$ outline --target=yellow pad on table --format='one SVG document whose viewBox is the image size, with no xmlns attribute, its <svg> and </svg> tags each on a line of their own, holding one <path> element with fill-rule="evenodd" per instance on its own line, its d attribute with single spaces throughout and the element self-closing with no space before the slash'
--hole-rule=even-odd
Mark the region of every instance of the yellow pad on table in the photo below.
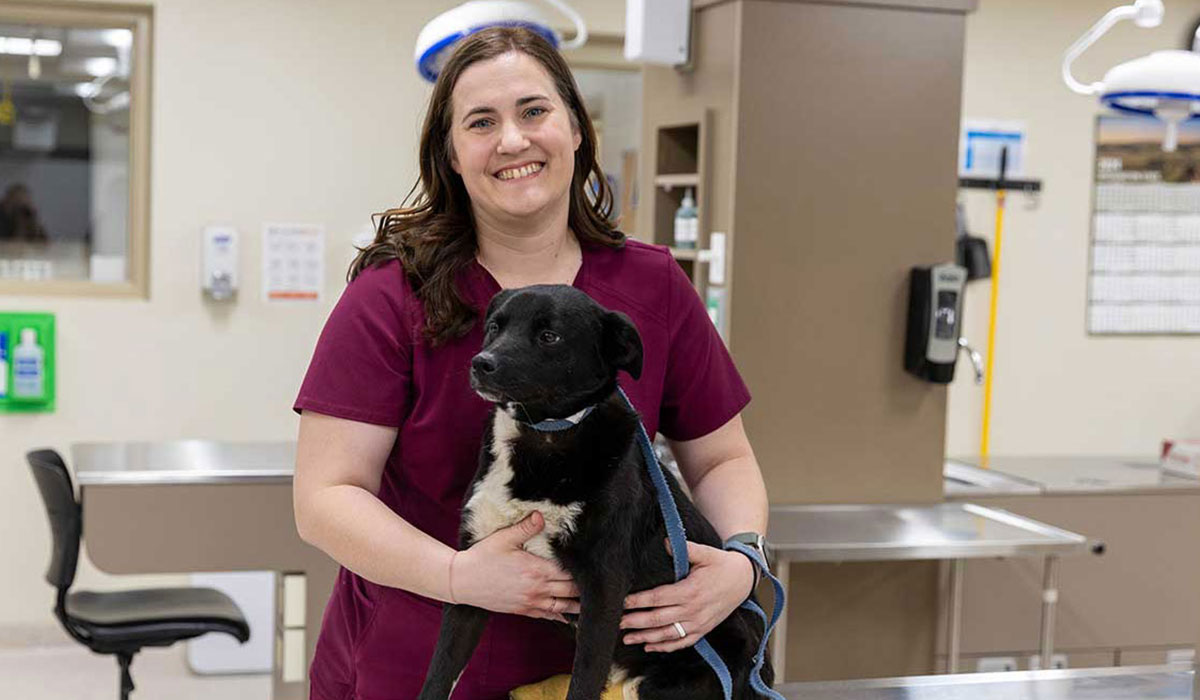
<svg viewBox="0 0 1200 700">
<path fill-rule="evenodd" d="M 510 692 L 510 700 L 565 700 L 570 682 L 571 676 L 565 674 L 552 677 L 544 681 L 538 683 L 520 687 Z M 601 700 L 636 700 L 636 683 L 628 681 L 622 683 L 608 686 L 601 696 Z"/>
</svg>

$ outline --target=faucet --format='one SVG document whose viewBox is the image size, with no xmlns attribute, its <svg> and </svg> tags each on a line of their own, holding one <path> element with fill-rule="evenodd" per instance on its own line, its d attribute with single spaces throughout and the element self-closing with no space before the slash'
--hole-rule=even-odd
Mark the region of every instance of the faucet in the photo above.
<svg viewBox="0 0 1200 700">
<path fill-rule="evenodd" d="M 982 359 L 980 353 L 971 347 L 967 339 L 960 336 L 958 340 L 958 345 L 961 350 L 965 350 L 968 354 L 974 369 L 976 384 L 982 384 L 984 380 L 984 373 Z"/>
</svg>

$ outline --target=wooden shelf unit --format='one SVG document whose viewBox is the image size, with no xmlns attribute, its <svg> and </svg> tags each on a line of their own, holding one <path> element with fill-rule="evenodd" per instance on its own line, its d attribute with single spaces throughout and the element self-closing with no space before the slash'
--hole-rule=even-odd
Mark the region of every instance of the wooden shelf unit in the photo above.
<svg viewBox="0 0 1200 700">
<path fill-rule="evenodd" d="M 699 183 L 700 177 L 698 173 L 685 173 L 681 174 L 673 174 L 659 175 L 654 178 L 655 186 L 670 189 L 676 187 L 697 187 Z"/>
<path fill-rule="evenodd" d="M 699 260 L 698 249 L 707 248 L 709 239 L 708 194 L 706 171 L 709 161 L 709 130 L 710 116 L 707 110 L 702 110 L 689 117 L 656 125 L 654 129 L 654 159 L 652 165 L 653 196 L 650 202 L 651 213 L 650 218 L 653 243 L 670 247 L 673 255 L 689 276 L 701 297 L 705 296 L 707 284 L 707 265 Z M 697 209 L 697 234 L 696 249 L 674 247 L 674 217 L 688 188 L 692 189 Z"/>
</svg>

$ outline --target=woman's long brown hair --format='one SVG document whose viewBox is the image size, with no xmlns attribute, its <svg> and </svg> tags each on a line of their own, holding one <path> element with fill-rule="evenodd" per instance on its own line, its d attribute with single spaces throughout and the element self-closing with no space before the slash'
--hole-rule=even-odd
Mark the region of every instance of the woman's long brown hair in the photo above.
<svg viewBox="0 0 1200 700">
<path fill-rule="evenodd" d="M 463 71 L 474 63 L 491 59 L 516 50 L 537 60 L 551 77 L 582 139 L 574 157 L 574 173 L 570 187 L 568 226 L 580 240 L 620 248 L 626 238 L 609 220 L 614 198 L 596 159 L 596 135 L 570 70 L 555 48 L 538 34 L 520 27 L 493 27 L 464 37 L 439 75 L 430 98 L 419 147 L 420 176 L 400 207 L 385 211 L 380 217 L 374 241 L 359 251 L 347 274 L 350 281 L 366 268 L 398 258 L 426 313 L 425 337 L 434 345 L 465 335 L 477 321 L 478 312 L 465 302 L 455 284 L 459 272 L 472 263 L 477 247 L 471 202 L 459 175 L 451 168 L 452 91 Z"/>
</svg>

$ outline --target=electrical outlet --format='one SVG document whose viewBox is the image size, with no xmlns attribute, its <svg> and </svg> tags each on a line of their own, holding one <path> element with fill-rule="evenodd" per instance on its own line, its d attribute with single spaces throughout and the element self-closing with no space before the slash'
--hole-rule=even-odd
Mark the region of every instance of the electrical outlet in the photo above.
<svg viewBox="0 0 1200 700">
<path fill-rule="evenodd" d="M 1067 655 L 1063 654 L 1053 654 L 1051 660 L 1051 669 L 1064 669 L 1068 668 L 1068 662 Z M 1041 660 L 1040 655 L 1030 655 L 1028 666 L 1029 670 L 1040 670 L 1040 664 Z"/>
<path fill-rule="evenodd" d="M 981 673 L 1000 672 L 1008 672 L 1017 670 L 1017 661 L 1016 657 L 983 657 L 978 659 L 977 664 L 976 671 Z"/>
</svg>

